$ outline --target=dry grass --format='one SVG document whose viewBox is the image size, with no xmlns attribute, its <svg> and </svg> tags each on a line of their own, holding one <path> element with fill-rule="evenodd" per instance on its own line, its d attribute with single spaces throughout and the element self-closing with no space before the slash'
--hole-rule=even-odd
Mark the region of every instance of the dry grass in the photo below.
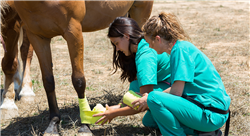
<svg viewBox="0 0 250 136">
<path fill-rule="evenodd" d="M 154 6 L 152 15 L 156 15 L 162 11 L 171 12 L 177 15 L 182 23 L 184 28 L 189 33 L 193 43 L 209 57 L 219 72 L 221 76 L 228 93 L 232 97 L 232 102 L 230 108 L 232 112 L 231 120 L 230 135 L 239 136 L 245 136 L 250 135 L 250 125 L 249 120 L 250 114 L 249 95 L 250 97 L 249 82 L 249 69 L 250 65 L 249 56 L 249 3 L 245 2 L 156 2 Z M 112 48 L 106 35 L 107 29 L 90 33 L 83 33 L 85 46 L 84 70 L 87 81 L 86 93 L 91 107 L 98 103 L 107 104 L 112 105 L 118 103 L 122 96 L 127 90 L 129 85 L 126 81 L 123 85 L 119 79 L 119 73 L 114 75 L 110 75 L 112 68 Z M 66 42 L 60 37 L 55 37 L 52 42 L 53 60 L 57 99 L 62 119 L 59 126 L 59 131 L 61 136 L 76 135 L 79 128 L 79 114 L 77 96 L 71 82 L 71 67 Z M 46 95 L 42 84 L 41 75 L 36 55 L 34 55 L 31 68 L 32 78 L 35 93 L 37 98 L 33 104 L 25 104 L 20 101 L 15 102 L 19 108 L 19 117 L 5 122 L 1 122 L 2 135 L 41 135 L 46 128 L 49 122 L 49 115 Z M 115 118 L 111 124 L 103 126 L 92 125 L 91 129 L 95 135 L 157 135 L 156 130 L 144 127 L 141 122 L 144 113 L 132 116 Z M 3 52 L 2 47 L 1 50 L 1 59 Z M 1 79 L 3 74 L 1 70 Z"/>
</svg>

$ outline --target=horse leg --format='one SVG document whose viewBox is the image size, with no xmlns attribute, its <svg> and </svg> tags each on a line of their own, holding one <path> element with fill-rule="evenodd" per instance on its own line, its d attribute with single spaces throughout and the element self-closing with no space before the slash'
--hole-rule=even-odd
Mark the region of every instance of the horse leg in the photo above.
<svg viewBox="0 0 250 136">
<path fill-rule="evenodd" d="M 68 45 L 71 62 L 72 68 L 72 82 L 75 89 L 78 95 L 79 101 L 79 105 L 81 121 L 84 118 L 81 113 L 82 113 L 83 110 L 90 110 L 89 103 L 88 105 L 87 99 L 85 96 L 85 92 L 86 82 L 83 69 L 83 55 L 84 49 L 83 44 L 82 27 L 80 23 L 72 19 L 71 23 L 69 25 L 69 30 L 67 30 L 63 36 L 67 42 Z M 81 135 L 92 135 L 92 133 L 89 128 L 87 124 L 84 124 L 81 122 L 82 123 L 80 128 L 78 132 L 80 136 Z"/>
<path fill-rule="evenodd" d="M 18 95 L 21 89 L 21 81 L 22 83 L 21 79 L 20 74 L 19 74 L 21 70 L 20 69 L 20 62 L 18 58 L 17 56 L 17 58 L 18 64 L 17 69 L 15 73 L 13 78 L 14 84 L 15 98 L 15 100 L 19 100 L 19 96 Z"/>
<path fill-rule="evenodd" d="M 2 69 L 5 75 L 4 86 L 4 90 L 2 94 L 2 103 L 0 108 L 1 110 L 1 119 L 10 119 L 18 115 L 18 109 L 15 103 L 14 102 L 15 97 L 14 86 L 14 79 L 17 77 L 18 73 L 18 61 L 17 56 L 18 48 L 17 44 L 19 33 L 19 29 L 20 27 L 18 22 L 16 21 L 12 21 L 8 22 L 8 27 L 3 27 L 2 30 L 3 38 L 6 45 L 6 50 L 8 51 L 4 53 L 4 57 L 3 57 L 1 65 L 2 65 Z"/>
<path fill-rule="evenodd" d="M 129 17 L 135 20 L 138 24 L 140 28 L 141 28 L 148 18 L 149 18 L 152 11 L 153 3 L 153 1 L 135 1 L 129 11 Z"/>
<path fill-rule="evenodd" d="M 50 123 L 46 130 L 45 131 L 46 134 L 54 134 L 58 135 L 58 133 L 57 126 L 60 120 L 59 110 L 56 99 L 55 89 L 55 85 L 53 73 L 52 68 L 52 60 L 50 44 L 51 39 L 49 38 L 41 37 L 31 33 L 32 32 L 26 31 L 28 37 L 35 51 L 38 58 L 41 70 L 43 83 L 46 93 L 48 101 L 50 116 Z"/>
<path fill-rule="evenodd" d="M 23 100 L 27 102 L 31 102 L 34 101 L 35 93 L 33 91 L 32 83 L 30 75 L 30 67 L 33 54 L 33 48 L 29 41 L 29 40 L 26 33 L 25 29 L 23 29 L 23 42 L 21 48 L 20 47 L 21 56 L 23 63 L 23 68 L 22 89 L 20 93 L 19 92 L 19 97 Z"/>
</svg>

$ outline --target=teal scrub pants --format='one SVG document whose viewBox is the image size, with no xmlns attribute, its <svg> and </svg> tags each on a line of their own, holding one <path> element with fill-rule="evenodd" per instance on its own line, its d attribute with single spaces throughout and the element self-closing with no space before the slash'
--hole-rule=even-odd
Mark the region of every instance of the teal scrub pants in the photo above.
<svg viewBox="0 0 250 136">
<path fill-rule="evenodd" d="M 186 134 L 191 135 L 196 135 L 194 131 L 195 130 L 197 130 L 207 132 L 214 131 L 218 129 L 223 126 L 223 125 L 226 121 L 228 117 L 228 113 L 227 115 L 217 113 L 202 109 L 196 105 L 189 101 L 181 97 L 166 93 L 162 92 L 155 91 L 151 92 L 150 92 L 147 99 L 147 103 L 150 110 L 151 118 L 150 118 L 152 121 L 152 118 L 159 128 L 163 136 L 170 136 L 174 135 L 179 136 L 186 136 Z"/>
</svg>

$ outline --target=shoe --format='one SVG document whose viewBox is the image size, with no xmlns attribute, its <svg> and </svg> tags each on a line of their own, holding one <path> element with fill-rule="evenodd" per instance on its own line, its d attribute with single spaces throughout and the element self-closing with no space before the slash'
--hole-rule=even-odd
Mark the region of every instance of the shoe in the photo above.
<svg viewBox="0 0 250 136">
<path fill-rule="evenodd" d="M 222 136 L 222 131 L 219 129 L 211 132 L 202 132 L 198 131 L 198 134 L 197 132 L 198 136 Z"/>
<path fill-rule="evenodd" d="M 222 136 L 222 131 L 219 129 L 215 131 L 216 136 Z"/>
</svg>

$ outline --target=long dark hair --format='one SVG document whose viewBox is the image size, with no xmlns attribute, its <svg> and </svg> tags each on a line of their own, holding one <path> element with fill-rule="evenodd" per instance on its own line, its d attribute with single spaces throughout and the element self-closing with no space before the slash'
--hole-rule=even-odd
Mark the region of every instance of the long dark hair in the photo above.
<svg viewBox="0 0 250 136">
<path fill-rule="evenodd" d="M 117 70 L 119 68 L 121 68 L 122 73 L 120 77 L 123 82 L 124 82 L 127 78 L 130 83 L 136 79 L 136 74 L 137 72 L 135 62 L 135 53 L 132 53 L 131 50 L 131 44 L 133 44 L 138 45 L 141 39 L 143 38 L 141 29 L 140 28 L 136 22 L 136 21 L 130 18 L 124 17 L 117 17 L 111 24 L 109 28 L 108 35 L 109 39 L 111 37 L 122 37 L 125 35 L 123 34 L 128 34 L 130 38 L 129 41 L 129 50 L 131 54 L 130 56 L 126 56 L 123 52 L 119 51 L 116 51 L 116 47 L 111 41 L 111 45 L 112 43 L 114 49 L 113 54 L 113 66 L 114 70 L 113 75 Z"/>
</svg>

